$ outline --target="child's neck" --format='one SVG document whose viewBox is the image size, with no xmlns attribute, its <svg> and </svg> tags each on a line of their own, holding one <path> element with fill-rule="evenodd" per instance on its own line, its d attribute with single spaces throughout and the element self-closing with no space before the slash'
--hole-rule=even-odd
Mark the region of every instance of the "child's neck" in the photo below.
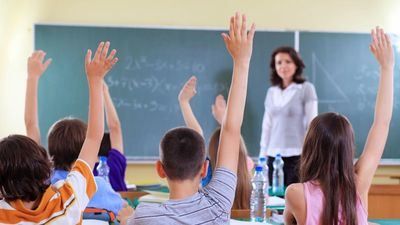
<svg viewBox="0 0 400 225">
<path fill-rule="evenodd" d="M 30 202 L 23 202 L 25 208 L 32 209 L 30 210 L 36 209 L 38 205 L 37 202 L 38 201 L 32 201 Z"/>
<path fill-rule="evenodd" d="M 191 180 L 175 181 L 168 180 L 168 185 L 170 190 L 170 194 L 169 199 L 173 200 L 177 200 L 186 198 L 191 196 L 198 192 L 199 188 L 200 180 L 195 178 L 196 179 Z"/>
<path fill-rule="evenodd" d="M 34 210 L 39 206 L 39 201 L 37 200 L 35 201 L 22 201 L 22 203 L 23 207 L 27 209 Z M 16 202 L 14 201 L 10 202 L 8 202 L 13 208 L 17 208 L 16 206 Z"/>
</svg>

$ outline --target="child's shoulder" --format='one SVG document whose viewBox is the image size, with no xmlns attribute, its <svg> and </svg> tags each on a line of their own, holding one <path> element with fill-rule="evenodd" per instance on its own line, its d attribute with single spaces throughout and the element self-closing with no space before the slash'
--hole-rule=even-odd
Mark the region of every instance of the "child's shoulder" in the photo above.
<svg viewBox="0 0 400 225">
<path fill-rule="evenodd" d="M 288 186 L 285 193 L 285 197 L 286 201 L 290 204 L 292 203 L 295 204 L 297 203 L 299 199 L 304 199 L 304 184 L 302 183 L 293 183 Z"/>
<path fill-rule="evenodd" d="M 287 187 L 286 192 L 287 195 L 289 193 L 287 192 L 292 193 L 299 193 L 304 192 L 304 184 L 302 183 L 295 183 L 291 184 Z"/>
</svg>

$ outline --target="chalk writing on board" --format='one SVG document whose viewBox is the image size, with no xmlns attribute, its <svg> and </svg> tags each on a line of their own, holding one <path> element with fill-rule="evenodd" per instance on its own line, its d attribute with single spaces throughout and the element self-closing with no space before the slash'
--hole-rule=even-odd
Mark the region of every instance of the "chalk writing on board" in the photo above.
<svg viewBox="0 0 400 225">
<path fill-rule="evenodd" d="M 141 56 L 137 57 L 131 56 L 127 56 L 125 60 L 126 65 L 125 66 L 125 70 L 129 71 L 152 70 L 156 72 L 168 70 L 173 71 L 186 71 L 189 73 L 199 74 L 205 72 L 206 68 L 204 64 L 196 62 L 187 62 L 179 59 L 175 60 L 171 60 L 171 61 L 163 59 L 152 59 L 147 56 Z"/>
<path fill-rule="evenodd" d="M 169 93 L 173 93 L 177 95 L 182 87 L 184 83 L 173 83 L 173 81 L 169 81 L 164 78 L 159 78 L 155 76 L 151 75 L 144 77 L 130 77 L 124 76 L 120 77 L 108 76 L 105 78 L 109 88 L 116 88 L 133 92 L 136 90 L 141 89 L 145 90 L 149 92 L 149 94 L 156 93 L 164 94 Z M 218 93 L 222 93 L 228 90 L 229 87 L 227 83 L 203 83 L 199 82 L 197 89 L 198 93 L 214 91 Z"/>
<path fill-rule="evenodd" d="M 177 104 L 171 105 L 163 104 L 163 103 L 156 100 L 144 101 L 139 100 L 141 99 L 133 98 L 117 97 L 113 97 L 113 101 L 116 107 L 119 108 L 127 108 L 131 110 L 138 111 L 159 112 L 165 112 L 174 113 L 179 111 L 179 107 Z"/>
<path fill-rule="evenodd" d="M 109 76 L 106 78 L 107 84 L 111 87 L 117 87 L 122 89 L 126 89 L 130 91 L 137 89 L 143 88 L 153 93 L 159 90 L 167 91 L 171 90 L 175 90 L 178 88 L 176 85 L 174 86 L 168 83 L 165 83 L 165 79 L 158 79 L 158 78 L 154 76 L 150 76 L 138 79 L 131 77 L 133 78 L 125 77 L 117 77 Z"/>
</svg>

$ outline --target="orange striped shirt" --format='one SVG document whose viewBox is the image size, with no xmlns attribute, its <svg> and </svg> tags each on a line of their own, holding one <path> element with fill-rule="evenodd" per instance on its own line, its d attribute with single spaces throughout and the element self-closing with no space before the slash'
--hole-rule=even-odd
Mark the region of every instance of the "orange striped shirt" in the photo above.
<svg viewBox="0 0 400 225">
<path fill-rule="evenodd" d="M 68 175 L 67 179 L 58 182 L 48 188 L 43 195 L 37 208 L 32 210 L 32 209 L 25 208 L 23 202 L 19 200 L 13 202 L 12 206 L 4 200 L 0 200 L 0 224 L 19 224 L 23 225 L 40 224 L 74 224 L 81 224 L 82 220 L 82 213 L 89 201 L 96 191 L 97 187 L 91 170 L 87 163 L 78 159 L 71 171 Z"/>
</svg>

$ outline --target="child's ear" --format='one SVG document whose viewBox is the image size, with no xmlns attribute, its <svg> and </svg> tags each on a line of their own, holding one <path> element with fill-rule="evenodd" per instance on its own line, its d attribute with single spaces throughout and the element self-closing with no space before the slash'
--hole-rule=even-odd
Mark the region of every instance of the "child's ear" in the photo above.
<svg viewBox="0 0 400 225">
<path fill-rule="evenodd" d="M 201 177 L 204 178 L 207 176 L 208 168 L 209 164 L 209 160 L 205 160 L 202 166 L 201 173 Z"/>
<path fill-rule="evenodd" d="M 156 165 L 157 175 L 158 173 L 159 177 L 164 178 L 166 178 L 166 174 L 163 168 L 163 166 L 160 160 L 157 160 Z"/>
</svg>

